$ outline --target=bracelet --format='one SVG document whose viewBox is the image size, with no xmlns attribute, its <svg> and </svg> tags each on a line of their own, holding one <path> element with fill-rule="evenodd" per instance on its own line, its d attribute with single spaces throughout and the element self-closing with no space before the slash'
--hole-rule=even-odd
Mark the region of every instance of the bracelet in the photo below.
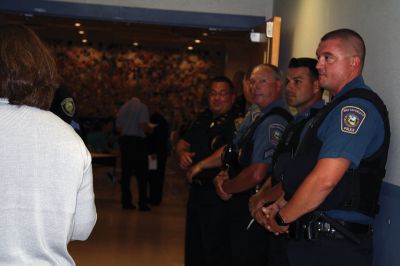
<svg viewBox="0 0 400 266">
<path fill-rule="evenodd" d="M 274 217 L 276 222 L 279 226 L 288 226 L 289 224 L 290 223 L 286 223 L 280 215 L 279 210 Z"/>
</svg>

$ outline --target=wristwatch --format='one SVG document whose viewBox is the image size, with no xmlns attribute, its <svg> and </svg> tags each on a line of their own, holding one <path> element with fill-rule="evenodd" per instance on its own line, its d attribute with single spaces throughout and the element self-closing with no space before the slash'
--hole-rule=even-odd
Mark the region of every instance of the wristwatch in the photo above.
<svg viewBox="0 0 400 266">
<path fill-rule="evenodd" d="M 280 215 L 279 210 L 274 217 L 276 222 L 279 226 L 288 226 L 289 224 L 290 223 L 286 223 Z"/>
</svg>

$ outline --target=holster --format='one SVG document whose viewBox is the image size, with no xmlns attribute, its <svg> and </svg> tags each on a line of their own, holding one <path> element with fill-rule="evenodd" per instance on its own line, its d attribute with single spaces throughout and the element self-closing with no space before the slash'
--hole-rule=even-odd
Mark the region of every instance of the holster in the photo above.
<svg viewBox="0 0 400 266">
<path fill-rule="evenodd" d="M 227 171 L 228 171 L 229 177 L 231 179 L 238 175 L 242 169 L 241 168 L 238 162 L 238 154 L 236 150 L 233 146 L 234 145 L 226 145 L 221 158 L 222 164 L 221 169 Z"/>
<path fill-rule="evenodd" d="M 290 224 L 289 231 L 289 238 L 297 240 L 302 239 L 309 240 L 313 240 L 317 239 L 322 236 L 330 238 L 339 239 L 347 239 L 358 245 L 361 243 L 359 236 L 361 234 L 366 234 L 372 232 L 372 225 L 352 223 L 338 220 L 332 218 L 326 215 L 322 212 L 313 212 L 302 217 L 294 222 Z"/>
</svg>

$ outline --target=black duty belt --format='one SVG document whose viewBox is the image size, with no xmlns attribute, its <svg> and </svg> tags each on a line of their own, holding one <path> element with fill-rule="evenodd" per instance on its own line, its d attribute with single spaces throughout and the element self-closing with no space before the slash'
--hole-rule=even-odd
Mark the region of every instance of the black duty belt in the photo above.
<svg viewBox="0 0 400 266">
<path fill-rule="evenodd" d="M 306 217 L 308 219 L 302 219 L 291 224 L 290 227 L 290 238 L 295 239 L 315 240 L 321 237 L 326 237 L 336 239 L 347 239 L 357 244 L 360 244 L 360 236 L 363 235 L 372 234 L 373 230 L 373 226 L 368 224 L 363 224 L 355 223 L 344 221 L 334 219 L 321 213 L 317 216 Z"/>
</svg>

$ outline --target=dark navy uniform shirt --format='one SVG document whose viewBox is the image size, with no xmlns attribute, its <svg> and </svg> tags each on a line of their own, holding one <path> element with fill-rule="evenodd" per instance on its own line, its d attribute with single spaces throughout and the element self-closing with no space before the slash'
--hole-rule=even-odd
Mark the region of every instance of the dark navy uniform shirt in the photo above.
<svg viewBox="0 0 400 266">
<path fill-rule="evenodd" d="M 219 146 L 226 144 L 233 139 L 235 128 L 235 118 L 237 118 L 237 114 L 235 110 L 232 110 L 225 114 L 215 117 L 213 113 L 208 108 L 208 110 L 200 114 L 190 128 L 184 134 L 181 138 L 191 145 L 191 152 L 196 153 L 192 159 L 194 164 L 211 155 L 211 154 L 220 147 L 213 148 L 213 141 L 217 136 L 220 140 Z M 219 171 L 219 168 L 210 168 L 212 169 L 207 169 L 199 173 L 195 178 L 214 178 Z"/>
</svg>

